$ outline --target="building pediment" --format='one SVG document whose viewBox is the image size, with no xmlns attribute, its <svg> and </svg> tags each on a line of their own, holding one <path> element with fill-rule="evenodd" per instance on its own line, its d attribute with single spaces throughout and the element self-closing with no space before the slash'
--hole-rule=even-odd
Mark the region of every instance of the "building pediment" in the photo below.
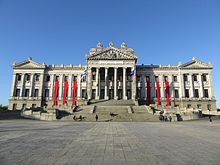
<svg viewBox="0 0 220 165">
<path fill-rule="evenodd" d="M 13 64 L 13 68 L 20 69 L 41 69 L 45 68 L 45 65 L 41 64 L 38 63 L 34 61 L 30 58 L 22 62 L 17 64 Z"/>
<path fill-rule="evenodd" d="M 193 69 L 202 68 L 207 69 L 212 68 L 212 65 L 211 64 L 207 64 L 193 57 L 191 61 L 187 63 L 181 65 L 178 67 L 185 69 Z"/>
<path fill-rule="evenodd" d="M 108 48 L 106 49 L 102 49 L 102 51 L 96 52 L 93 54 L 91 54 L 88 56 L 87 57 L 88 60 L 136 60 L 137 58 L 134 54 L 130 53 L 129 53 L 125 51 L 124 52 L 116 48 Z"/>
</svg>

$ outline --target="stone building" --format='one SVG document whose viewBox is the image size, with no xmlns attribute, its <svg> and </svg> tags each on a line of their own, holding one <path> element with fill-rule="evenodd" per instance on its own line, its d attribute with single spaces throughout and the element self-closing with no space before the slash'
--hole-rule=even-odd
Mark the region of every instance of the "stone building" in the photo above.
<svg viewBox="0 0 220 165">
<path fill-rule="evenodd" d="M 86 104 L 92 100 L 130 100 L 146 104 L 153 104 L 161 106 L 177 107 L 184 108 L 182 107 L 206 110 L 216 110 L 216 101 L 214 96 L 214 92 L 212 78 L 212 70 L 213 68 L 211 64 L 206 64 L 194 58 L 187 63 L 174 66 L 150 65 L 137 65 L 137 57 L 132 49 L 127 47 L 123 42 L 120 48 L 116 48 L 111 41 L 108 48 L 103 48 L 102 44 L 98 43 L 96 48 L 91 48 L 86 58 L 86 66 L 60 65 L 52 65 L 40 64 L 34 61 L 30 58 L 18 64 L 13 64 L 13 77 L 10 97 L 9 100 L 9 109 L 18 109 L 47 106 L 50 107 L 54 105 L 54 99 L 55 81 L 58 81 L 56 101 L 58 106 L 73 106 L 73 90 L 76 92 L 76 104 L 81 105 Z M 73 89 L 73 82 L 77 82 L 77 87 Z M 68 82 L 68 86 L 64 88 L 64 82 Z"/>
</svg>

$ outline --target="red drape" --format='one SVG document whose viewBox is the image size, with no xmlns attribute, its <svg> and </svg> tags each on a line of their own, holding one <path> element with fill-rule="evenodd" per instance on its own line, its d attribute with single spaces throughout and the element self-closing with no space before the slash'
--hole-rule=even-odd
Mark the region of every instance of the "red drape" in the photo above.
<svg viewBox="0 0 220 165">
<path fill-rule="evenodd" d="M 64 106 L 67 102 L 66 97 L 67 99 L 68 86 L 68 81 L 65 81 L 64 84 L 64 91 L 63 100 L 63 104 Z"/>
<path fill-rule="evenodd" d="M 75 81 L 73 82 L 73 86 L 72 99 L 72 106 L 76 105 L 76 97 L 77 85 L 77 81 Z"/>
<path fill-rule="evenodd" d="M 165 82 L 166 96 L 167 107 L 168 106 L 170 106 L 170 100 L 169 87 L 169 83 L 170 82 L 166 81 Z"/>
<path fill-rule="evenodd" d="M 59 85 L 59 81 L 57 80 L 55 81 L 54 92 L 54 96 L 53 94 L 54 98 L 54 106 L 58 105 L 57 104 L 58 91 Z"/>
<path fill-rule="evenodd" d="M 146 83 L 147 88 L 147 92 L 148 104 L 151 104 L 151 95 L 150 91 L 151 93 L 150 88 L 150 82 L 151 81 L 147 80 L 147 85 Z"/>
<path fill-rule="evenodd" d="M 160 95 L 160 91 L 159 82 L 160 81 L 156 80 L 156 85 L 157 99 L 157 104 L 160 105 L 161 105 Z"/>
</svg>

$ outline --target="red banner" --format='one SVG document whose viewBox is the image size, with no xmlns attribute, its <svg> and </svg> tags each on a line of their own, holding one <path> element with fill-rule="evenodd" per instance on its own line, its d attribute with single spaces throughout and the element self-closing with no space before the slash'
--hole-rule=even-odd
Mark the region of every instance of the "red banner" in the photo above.
<svg viewBox="0 0 220 165">
<path fill-rule="evenodd" d="M 151 104 L 151 93 L 150 86 L 150 82 L 151 81 L 147 80 L 147 85 L 146 83 L 147 88 L 147 92 L 148 104 Z"/>
<path fill-rule="evenodd" d="M 160 89 L 158 80 L 156 80 L 156 86 L 157 100 L 157 104 L 160 105 L 161 105 L 160 94 Z"/>
<path fill-rule="evenodd" d="M 170 106 L 170 100 L 169 87 L 169 83 L 166 79 L 165 84 L 166 94 L 166 98 L 167 106 Z"/>
<path fill-rule="evenodd" d="M 54 98 L 54 106 L 57 106 L 57 99 L 58 95 L 59 81 L 57 80 L 55 81 L 54 92 L 54 96 L 53 94 Z"/>
<path fill-rule="evenodd" d="M 63 104 L 64 106 L 67 102 L 67 100 L 65 99 L 67 99 L 68 85 L 68 81 L 65 81 L 64 84 L 64 89 L 63 100 Z"/>
<path fill-rule="evenodd" d="M 73 82 L 73 86 L 72 99 L 72 106 L 76 105 L 76 101 L 77 87 L 77 81 L 75 81 Z"/>
</svg>

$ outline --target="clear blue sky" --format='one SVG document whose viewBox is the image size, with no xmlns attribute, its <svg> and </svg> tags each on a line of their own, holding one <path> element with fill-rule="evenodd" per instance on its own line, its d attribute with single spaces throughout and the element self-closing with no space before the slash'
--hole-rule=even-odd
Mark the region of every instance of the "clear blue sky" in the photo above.
<svg viewBox="0 0 220 165">
<path fill-rule="evenodd" d="M 34 60 L 40 63 L 53 64 L 85 64 L 85 55 L 91 47 L 95 47 L 100 40 L 106 48 L 111 40 L 117 48 L 123 41 L 127 43 L 128 47 L 132 47 L 138 56 L 138 63 L 151 64 L 176 64 L 180 61 L 183 63 L 189 61 L 194 56 L 203 61 L 208 63 L 210 61 L 214 65 L 213 76 L 216 98 L 220 100 L 220 76 L 218 72 L 220 68 L 220 0 L 77 0 L 0 0 L 0 100 L 0 104 L 7 105 L 10 92 L 12 77 L 12 62 L 20 62 L 32 56 Z"/>
</svg>

